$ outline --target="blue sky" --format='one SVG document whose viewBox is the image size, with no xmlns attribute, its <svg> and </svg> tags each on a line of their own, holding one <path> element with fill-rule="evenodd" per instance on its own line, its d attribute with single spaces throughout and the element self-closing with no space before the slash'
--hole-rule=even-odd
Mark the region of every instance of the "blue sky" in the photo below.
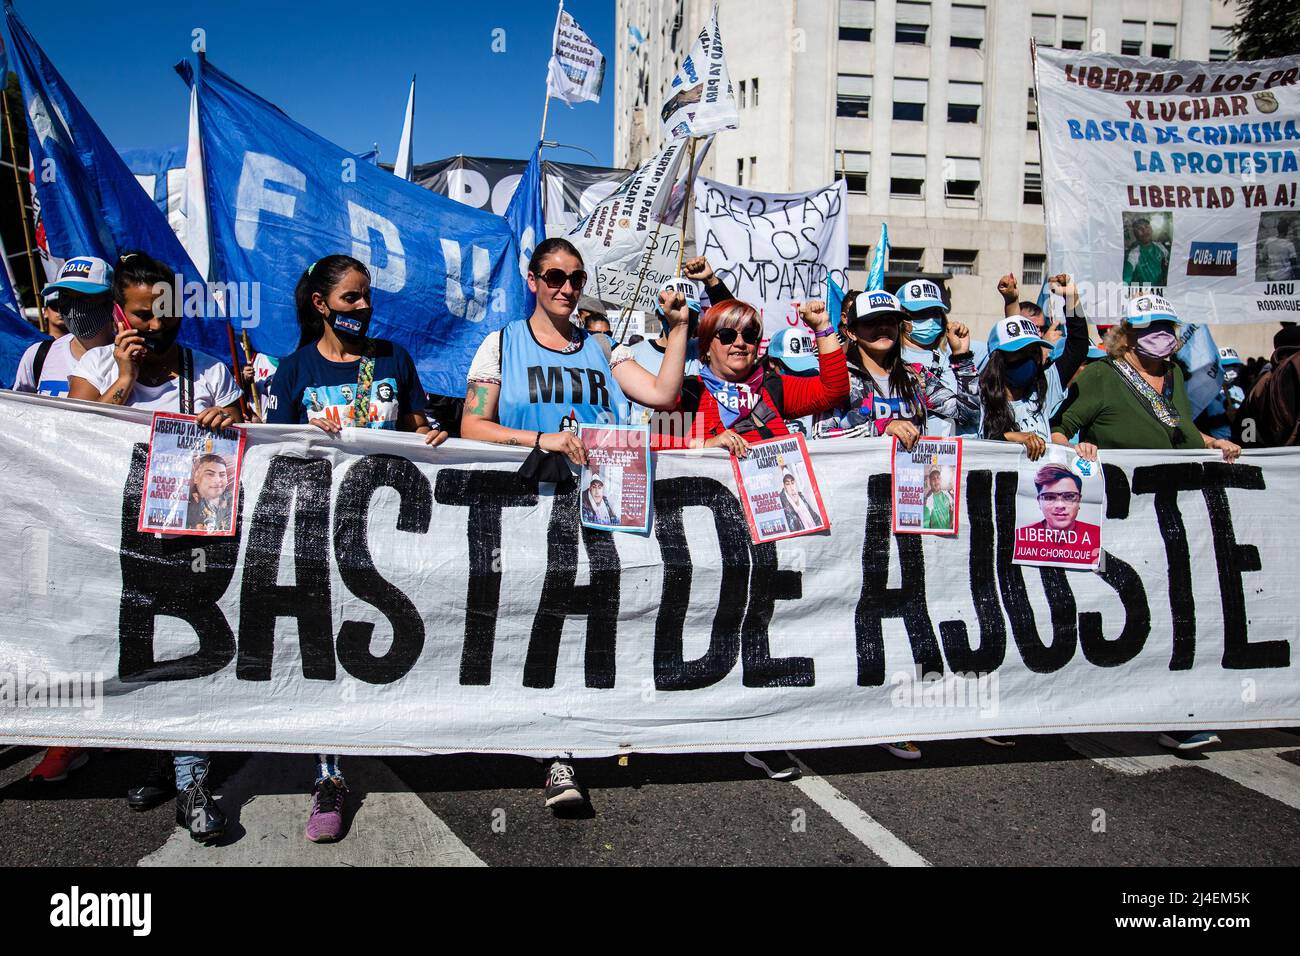
<svg viewBox="0 0 1300 956">
<path fill-rule="evenodd" d="M 475 2 L 365 0 L 226 0 L 202 3 L 179 0 L 137 0 L 116 3 L 38 0 L 15 0 L 20 17 L 117 149 L 183 144 L 186 126 L 187 91 L 171 64 L 190 55 L 191 30 L 204 28 L 211 62 L 303 124 L 343 147 L 361 153 L 377 141 L 383 162 L 395 159 L 411 75 L 417 75 L 414 145 L 417 163 L 457 154 L 526 159 L 536 143 L 545 95 L 545 79 L 557 4 L 548 0 L 479 0 Z M 566 7 L 607 56 L 607 73 L 601 104 L 583 103 L 571 108 L 552 100 L 546 138 L 587 148 L 605 165 L 612 164 L 614 25 L 614 0 L 567 0 Z M 552 157 L 558 161 L 591 162 L 577 150 L 557 150 Z M 505 52 L 492 52 L 493 30 L 504 29 Z"/>
</svg>

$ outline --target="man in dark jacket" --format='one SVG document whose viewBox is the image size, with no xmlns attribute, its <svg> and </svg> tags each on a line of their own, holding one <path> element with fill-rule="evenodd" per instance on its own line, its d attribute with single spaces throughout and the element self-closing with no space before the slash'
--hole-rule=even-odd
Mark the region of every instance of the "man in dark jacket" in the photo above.
<svg viewBox="0 0 1300 956">
<path fill-rule="evenodd" d="M 1300 326 L 1286 325 L 1274 338 L 1275 349 L 1268 369 L 1254 384 L 1238 411 L 1234 425 L 1235 436 L 1239 436 L 1239 443 L 1245 447 L 1279 447 L 1300 445 Z"/>
</svg>

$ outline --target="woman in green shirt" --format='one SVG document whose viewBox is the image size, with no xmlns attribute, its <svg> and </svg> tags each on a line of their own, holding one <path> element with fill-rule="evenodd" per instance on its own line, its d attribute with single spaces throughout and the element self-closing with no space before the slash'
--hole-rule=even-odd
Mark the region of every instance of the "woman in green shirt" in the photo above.
<svg viewBox="0 0 1300 956">
<path fill-rule="evenodd" d="M 1129 448 L 1154 449 L 1219 449 L 1227 462 L 1234 462 L 1242 450 L 1233 442 L 1204 435 L 1194 425 L 1182 370 L 1171 358 L 1178 345 L 1176 330 L 1179 320 L 1170 303 L 1161 296 L 1142 294 L 1129 302 L 1124 324 L 1111 329 L 1105 340 L 1109 357 L 1091 364 L 1079 374 L 1069 396 L 1053 421 L 1053 443 L 1068 445 L 1073 434 L 1081 438 L 1075 449 L 1086 460 L 1096 461 L 1098 449 Z M 1158 735 L 1158 743 L 1168 748 L 1186 752 L 1219 742 L 1217 735 L 1206 731 L 1186 732 L 1167 731 Z"/>
<path fill-rule="evenodd" d="M 1166 298 L 1144 294 L 1129 302 L 1125 322 L 1109 331 L 1106 341 L 1109 358 L 1090 364 L 1080 373 L 1052 424 L 1053 442 L 1069 446 L 1072 435 L 1080 438 L 1075 450 L 1085 459 L 1096 461 L 1097 449 L 1219 449 L 1228 463 L 1234 461 L 1242 450 L 1233 442 L 1204 435 L 1195 427 L 1182 369 L 1171 359 L 1179 344 L 1176 329 L 1180 321 Z"/>
</svg>

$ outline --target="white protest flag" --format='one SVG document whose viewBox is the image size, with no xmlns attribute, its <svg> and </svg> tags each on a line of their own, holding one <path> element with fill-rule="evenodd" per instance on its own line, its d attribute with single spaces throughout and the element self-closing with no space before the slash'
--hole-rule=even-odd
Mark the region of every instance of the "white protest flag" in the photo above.
<svg viewBox="0 0 1300 956">
<path fill-rule="evenodd" d="M 842 180 L 819 190 L 792 194 L 768 194 L 734 187 L 701 177 L 696 181 L 694 191 L 696 253 L 706 257 L 734 295 L 762 310 L 767 335 L 798 321 L 793 303 L 827 299 L 826 277 L 830 276 L 843 288 L 848 288 L 848 257 L 846 183 Z"/>
<path fill-rule="evenodd" d="M 198 111 L 198 82 L 190 86 L 190 101 L 183 190 L 175 230 L 179 239 L 203 279 L 210 279 L 211 245 L 206 187 Z"/>
<path fill-rule="evenodd" d="M 410 181 L 412 177 L 414 163 L 413 154 L 413 125 L 415 86 L 415 77 L 413 74 L 404 118 L 404 122 L 395 163 L 394 174 L 403 179 Z"/>
<path fill-rule="evenodd" d="M 605 59 L 603 55 L 573 17 L 565 12 L 561 2 L 554 32 L 553 53 L 549 63 L 547 83 L 548 95 L 564 101 L 568 105 L 584 101 L 599 102 L 605 71 Z"/>
<path fill-rule="evenodd" d="M 1021 447 L 1008 442 L 963 441 L 957 534 L 913 536 L 897 547 L 890 526 L 890 439 L 809 441 L 810 469 L 785 458 L 805 506 L 787 495 L 793 515 L 825 511 L 830 526 L 820 533 L 754 546 L 728 454 L 718 449 L 656 453 L 648 477 L 654 513 L 648 534 L 582 535 L 580 488 L 484 497 L 486 488 L 512 488 L 527 451 L 452 439 L 432 452 L 413 434 L 357 428 L 347 442 L 310 442 L 307 427 L 248 427 L 233 537 L 157 536 L 137 529 L 151 427 L 148 411 L 1 392 L 0 539 L 34 555 L 0 580 L 0 744 L 359 754 L 470 752 L 579 755 L 853 746 L 892 740 L 1151 730 L 1296 726 L 1300 719 L 1293 544 L 1300 536 L 1300 450 L 1248 451 L 1228 470 L 1216 452 L 1103 451 L 1112 504 L 1104 519 L 1104 571 L 1024 568 L 1011 562 Z M 283 596 L 285 579 L 307 590 L 298 600 Z M 92 454 L 51 454 L 51 435 L 64 447 Z M 575 606 L 573 587 L 600 582 Z"/>
<path fill-rule="evenodd" d="M 638 264 L 649 249 L 667 250 L 664 237 L 673 236 L 680 242 L 680 230 L 666 223 L 674 184 L 678 179 L 688 148 L 686 141 L 672 141 L 660 152 L 632 172 L 613 193 L 593 208 L 566 237 L 582 252 L 586 270 L 600 280 L 601 270 L 627 275 L 639 273 Z M 594 292 L 608 303 L 625 304 L 631 300 L 607 296 L 607 290 L 598 287 Z"/>
<path fill-rule="evenodd" d="M 670 84 L 670 95 L 661 112 L 664 134 L 673 139 L 708 135 L 722 130 L 739 128 L 739 117 L 726 62 L 715 6 L 710 19 Z"/>
<path fill-rule="evenodd" d="M 1140 289 L 1168 297 L 1185 323 L 1241 323 L 1300 319 L 1300 299 L 1293 284 L 1300 276 L 1300 198 L 1297 194 L 1300 160 L 1295 145 L 1300 139 L 1300 55 L 1260 61 L 1192 62 L 1037 48 L 1035 66 L 1049 262 L 1054 270 L 1074 276 L 1089 317 L 1104 324 L 1121 320 L 1126 299 Z"/>
</svg>

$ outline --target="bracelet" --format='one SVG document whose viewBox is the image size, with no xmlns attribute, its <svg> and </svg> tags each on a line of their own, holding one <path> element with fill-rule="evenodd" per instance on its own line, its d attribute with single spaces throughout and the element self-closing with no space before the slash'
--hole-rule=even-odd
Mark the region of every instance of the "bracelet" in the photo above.
<svg viewBox="0 0 1300 956">
<path fill-rule="evenodd" d="M 820 339 L 835 333 L 834 325 L 829 324 L 823 329 L 813 333 L 814 339 Z"/>
<path fill-rule="evenodd" d="M 540 448 L 540 443 L 543 433 L 538 430 L 537 435 L 535 440 L 534 449 Z"/>
</svg>

